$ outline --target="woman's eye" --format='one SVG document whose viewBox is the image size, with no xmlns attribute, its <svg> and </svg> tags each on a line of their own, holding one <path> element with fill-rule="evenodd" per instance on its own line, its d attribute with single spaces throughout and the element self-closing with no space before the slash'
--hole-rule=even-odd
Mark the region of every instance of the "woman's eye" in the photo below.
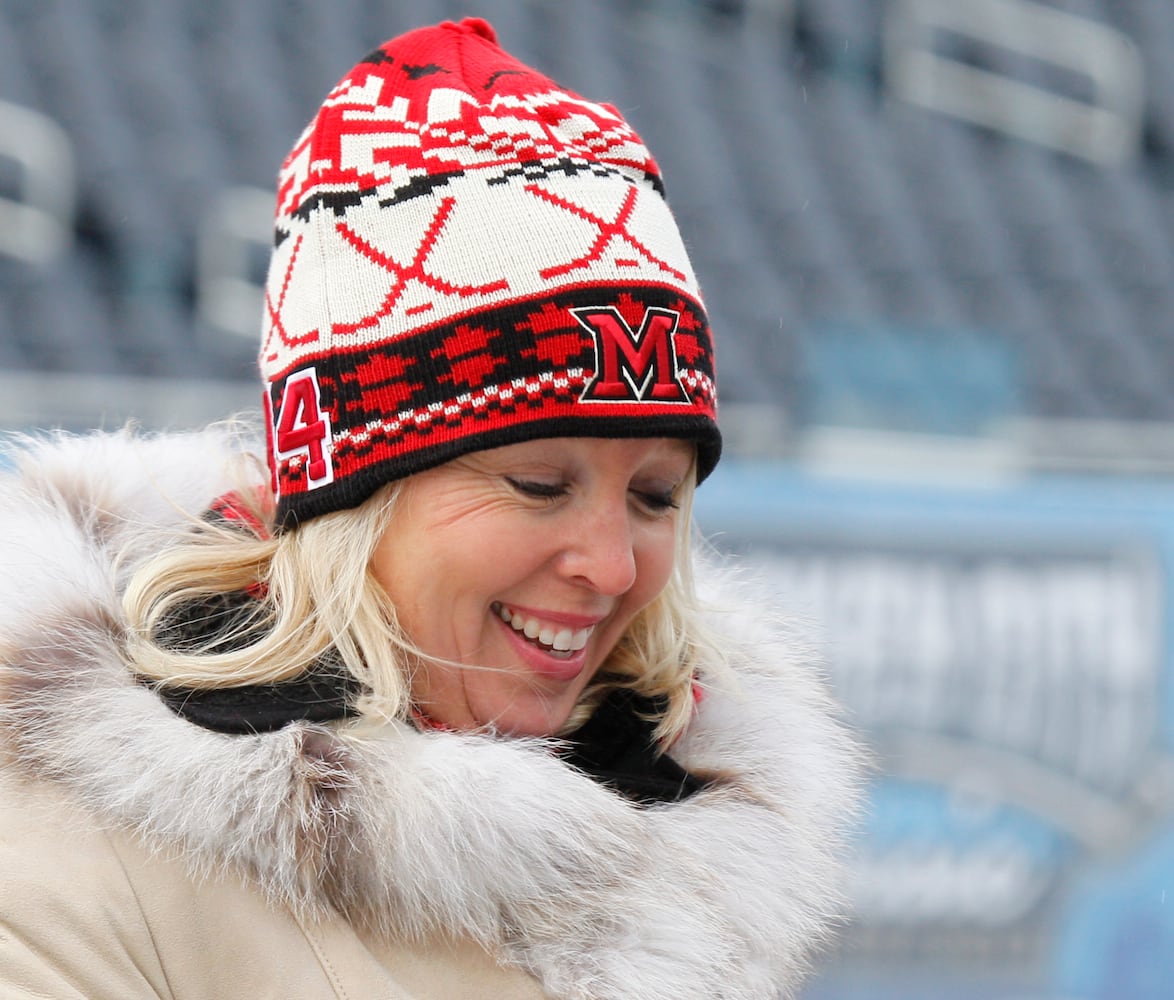
<svg viewBox="0 0 1174 1000">
<path fill-rule="evenodd" d="M 566 493 L 566 487 L 560 483 L 554 483 L 516 479 L 512 477 L 505 477 L 508 484 L 517 492 L 525 496 L 538 499 L 555 499 L 562 496 Z"/>
<path fill-rule="evenodd" d="M 640 502 L 649 510 L 660 513 L 680 508 L 676 499 L 673 491 L 661 492 L 654 492 L 634 490 L 633 493 Z"/>
</svg>

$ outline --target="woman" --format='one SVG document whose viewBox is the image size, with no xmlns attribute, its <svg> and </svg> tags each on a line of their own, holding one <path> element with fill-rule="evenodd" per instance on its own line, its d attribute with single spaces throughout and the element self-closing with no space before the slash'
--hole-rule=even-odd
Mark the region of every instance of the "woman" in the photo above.
<svg viewBox="0 0 1174 1000">
<path fill-rule="evenodd" d="M 63 438 L 25 445 L 0 495 L 8 582 L 0 616 L 0 885 L 0 992 L 6 997 L 768 998 L 790 996 L 839 915 L 838 854 L 856 778 L 853 750 L 802 653 L 753 596 L 713 579 L 706 606 L 694 596 L 689 547 L 689 499 L 719 457 L 710 336 L 699 293 L 649 153 L 615 110 L 569 93 L 501 51 L 487 23 L 473 19 L 412 32 L 373 51 L 332 92 L 282 167 L 262 350 L 270 478 L 262 484 L 247 447 L 225 428 L 187 436 Z"/>
</svg>

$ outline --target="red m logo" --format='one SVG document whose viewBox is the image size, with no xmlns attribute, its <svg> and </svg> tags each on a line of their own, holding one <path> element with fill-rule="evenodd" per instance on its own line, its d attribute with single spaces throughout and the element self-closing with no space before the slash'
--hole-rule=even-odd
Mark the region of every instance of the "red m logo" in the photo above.
<svg viewBox="0 0 1174 1000">
<path fill-rule="evenodd" d="M 593 335 L 596 352 L 595 376 L 580 395 L 580 402 L 634 402 L 689 403 L 690 399 L 677 377 L 677 359 L 673 338 L 679 319 L 679 313 L 663 308 L 647 308 L 639 331 L 634 332 L 614 306 L 570 309 L 580 325 Z"/>
</svg>

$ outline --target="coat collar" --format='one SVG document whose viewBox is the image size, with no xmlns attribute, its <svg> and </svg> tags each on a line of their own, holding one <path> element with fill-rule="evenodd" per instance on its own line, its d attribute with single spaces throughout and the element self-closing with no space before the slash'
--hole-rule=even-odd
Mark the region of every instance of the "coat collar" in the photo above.
<svg viewBox="0 0 1174 1000">
<path fill-rule="evenodd" d="M 125 433 L 31 443 L 15 456 L 19 469 L 0 484 L 0 539 L 10 571 L 0 583 L 0 733 L 19 770 L 64 785 L 105 824 L 135 830 L 151 845 L 183 856 L 195 877 L 236 868 L 270 897 L 310 915 L 334 909 L 373 934 L 414 936 L 441 932 L 475 940 L 538 978 L 552 997 L 669 1000 L 686 997 L 763 998 L 792 995 L 815 951 L 842 917 L 841 855 L 859 784 L 859 756 L 824 691 L 817 664 L 793 630 L 761 614 L 769 602 L 712 570 L 706 578 L 717 608 L 711 626 L 727 636 L 733 670 L 712 663 L 698 676 L 707 693 L 673 755 L 688 771 L 712 776 L 711 786 L 686 801 L 642 809 L 566 764 L 545 741 L 419 730 L 410 724 L 302 721 L 267 733 L 230 736 L 186 722 L 130 674 L 121 656 L 120 584 L 126 572 L 190 511 L 199 511 L 228 487 L 234 442 L 217 430 L 186 436 L 142 438 Z"/>
</svg>

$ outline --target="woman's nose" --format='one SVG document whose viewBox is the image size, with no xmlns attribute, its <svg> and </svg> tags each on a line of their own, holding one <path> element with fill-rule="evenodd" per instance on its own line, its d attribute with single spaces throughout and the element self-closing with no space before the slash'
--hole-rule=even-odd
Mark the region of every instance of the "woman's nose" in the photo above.
<svg viewBox="0 0 1174 1000">
<path fill-rule="evenodd" d="M 576 523 L 571 525 L 564 560 L 564 572 L 598 592 L 610 596 L 619 596 L 632 588 L 637 578 L 637 564 L 630 510 L 625 496 L 624 502 L 607 501 L 593 504 Z"/>
</svg>

